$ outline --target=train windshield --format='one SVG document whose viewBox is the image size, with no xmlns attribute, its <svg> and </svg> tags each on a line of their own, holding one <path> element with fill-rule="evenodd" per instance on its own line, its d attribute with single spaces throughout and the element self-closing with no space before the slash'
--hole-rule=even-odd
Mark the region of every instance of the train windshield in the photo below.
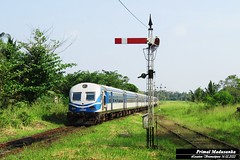
<svg viewBox="0 0 240 160">
<path fill-rule="evenodd" d="M 73 92 L 73 98 L 72 96 L 73 101 L 81 101 L 81 92 Z"/>
<path fill-rule="evenodd" d="M 95 92 L 86 92 L 86 100 L 89 101 L 94 101 L 95 99 Z"/>
</svg>

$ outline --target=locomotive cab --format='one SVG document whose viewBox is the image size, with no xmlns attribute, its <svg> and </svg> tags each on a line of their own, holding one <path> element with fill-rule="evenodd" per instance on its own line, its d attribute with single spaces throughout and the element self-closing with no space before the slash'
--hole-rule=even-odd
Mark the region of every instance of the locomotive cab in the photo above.
<svg viewBox="0 0 240 160">
<path fill-rule="evenodd" d="M 83 84 L 80 84 L 76 85 L 71 88 L 69 98 L 70 98 L 69 109 L 70 112 L 96 112 L 101 109 L 101 104 L 100 87 L 99 87 L 96 85 Z"/>
<path fill-rule="evenodd" d="M 70 124 L 71 124 L 76 121 L 76 124 L 81 124 L 85 122 L 86 120 L 95 119 L 99 112 L 101 111 L 102 105 L 101 100 L 102 102 L 101 88 L 100 86 L 96 84 L 86 83 L 82 83 L 74 86 L 70 89 L 69 98 L 69 110 L 67 114 L 67 119 Z"/>
</svg>

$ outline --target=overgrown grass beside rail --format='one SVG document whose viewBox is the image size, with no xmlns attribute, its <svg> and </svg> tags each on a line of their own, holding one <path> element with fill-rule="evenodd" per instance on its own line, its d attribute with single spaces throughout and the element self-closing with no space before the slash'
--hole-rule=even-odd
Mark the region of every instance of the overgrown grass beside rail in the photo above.
<svg viewBox="0 0 240 160">
<path fill-rule="evenodd" d="M 161 114 L 166 116 L 174 120 L 179 123 L 183 124 L 187 126 L 214 137 L 232 144 L 240 148 L 240 143 L 239 139 L 240 135 L 240 113 L 236 111 L 237 105 L 222 106 L 214 107 L 210 108 L 205 106 L 206 105 L 200 103 L 198 104 L 190 102 L 163 102 L 160 106 L 160 111 L 158 107 L 155 111 L 157 114 Z"/>
<path fill-rule="evenodd" d="M 38 99 L 35 103 L 31 104 L 31 105 L 25 102 L 18 102 L 16 105 L 7 107 L 6 109 L 0 109 L 0 142 L 2 142 L 21 137 L 44 131 L 49 129 L 56 128 L 63 125 L 66 121 L 67 105 L 60 100 L 55 102 L 53 97 L 48 97 L 44 96 L 44 97 Z"/>
</svg>

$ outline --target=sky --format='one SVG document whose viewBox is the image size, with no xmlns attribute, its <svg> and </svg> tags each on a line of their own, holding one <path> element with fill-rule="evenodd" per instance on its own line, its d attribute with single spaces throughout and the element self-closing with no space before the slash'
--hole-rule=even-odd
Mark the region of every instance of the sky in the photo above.
<svg viewBox="0 0 240 160">
<path fill-rule="evenodd" d="M 127 7 L 133 13 L 145 24 L 148 24 L 149 16 L 151 13 L 153 25 L 153 35 L 159 37 L 161 42 L 157 50 L 156 58 L 154 62 L 155 78 L 155 86 L 159 88 L 161 86 L 169 91 L 187 92 L 190 90 L 194 90 L 200 87 L 204 89 L 211 80 L 216 83 L 230 75 L 235 75 L 239 76 L 240 62 L 240 0 L 133 0 L 129 1 L 125 0 L 121 0 Z M 138 79 L 137 77 L 142 73 L 146 72 L 146 61 L 142 50 L 148 46 L 144 44 L 132 45 L 118 45 L 114 44 L 114 38 L 118 37 L 127 38 L 148 37 L 148 28 L 136 20 L 121 4 L 118 0 L 43 0 L 39 1 L 27 0 L 8 0 L 1 2 L 0 19 L 0 32 L 8 33 L 17 40 L 26 42 L 30 39 L 32 30 L 38 28 L 44 31 L 48 31 L 50 39 L 65 41 L 67 42 L 59 49 L 59 55 L 64 63 L 75 63 L 78 65 L 66 71 L 72 73 L 79 70 L 92 72 L 101 70 L 116 71 L 121 74 L 130 78 L 129 82 L 134 84 L 141 90 L 146 90 L 146 79 Z"/>
</svg>

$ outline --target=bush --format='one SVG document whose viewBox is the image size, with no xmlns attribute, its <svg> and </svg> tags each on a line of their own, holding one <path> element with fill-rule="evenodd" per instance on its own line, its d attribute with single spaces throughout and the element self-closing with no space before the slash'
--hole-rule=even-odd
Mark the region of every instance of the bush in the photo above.
<svg viewBox="0 0 240 160">
<path fill-rule="evenodd" d="M 16 128 L 20 128 L 22 126 L 26 126 L 30 124 L 33 120 L 32 116 L 26 112 L 25 111 L 21 112 L 18 109 L 18 111 L 14 110 L 13 109 L 10 113 L 10 111 L 7 110 L 1 114 L 0 117 L 1 121 L 0 119 L 0 128 L 6 128 L 12 126 L 10 127 Z M 20 114 L 18 113 L 20 112 Z"/>
<path fill-rule="evenodd" d="M 208 95 L 207 95 L 204 100 L 207 104 L 208 108 L 210 106 L 216 106 L 217 104 L 216 98 L 215 100 L 212 96 Z"/>
<path fill-rule="evenodd" d="M 19 128 L 30 125 L 34 120 L 41 121 L 48 121 L 52 123 L 62 124 L 65 123 L 66 119 L 67 105 L 64 104 L 62 98 L 58 98 L 60 97 L 55 94 L 51 94 L 51 95 L 47 94 L 46 96 L 43 96 L 37 99 L 34 103 L 30 104 L 29 103 L 24 101 L 22 102 L 18 102 L 14 105 L 13 106 L 11 105 L 4 109 L 0 109 L 0 128 L 9 128 L 7 127 Z M 58 97 L 57 101 L 56 102 L 56 97 Z"/>
<path fill-rule="evenodd" d="M 28 107 L 29 105 L 30 104 L 26 101 L 19 101 L 21 102 L 17 102 L 14 106 L 14 107 L 21 108 Z"/>
<path fill-rule="evenodd" d="M 22 123 L 20 119 L 11 119 L 10 124 L 8 125 L 10 125 L 14 128 L 20 128 L 22 124 Z"/>
<path fill-rule="evenodd" d="M 214 99 L 220 104 L 223 106 L 227 105 L 228 104 L 232 104 L 234 100 L 234 97 L 227 91 L 221 91 L 217 92 L 214 96 Z"/>
<path fill-rule="evenodd" d="M 18 117 L 21 121 L 21 124 L 25 126 L 29 125 L 33 120 L 32 116 L 28 113 L 24 111 L 18 115 Z"/>
<path fill-rule="evenodd" d="M 0 123 L 0 128 L 4 128 L 8 126 L 9 126 L 10 122 L 10 119 L 9 118 L 4 116 L 5 115 L 0 115 L 0 120 L 1 118 Z"/>
</svg>

